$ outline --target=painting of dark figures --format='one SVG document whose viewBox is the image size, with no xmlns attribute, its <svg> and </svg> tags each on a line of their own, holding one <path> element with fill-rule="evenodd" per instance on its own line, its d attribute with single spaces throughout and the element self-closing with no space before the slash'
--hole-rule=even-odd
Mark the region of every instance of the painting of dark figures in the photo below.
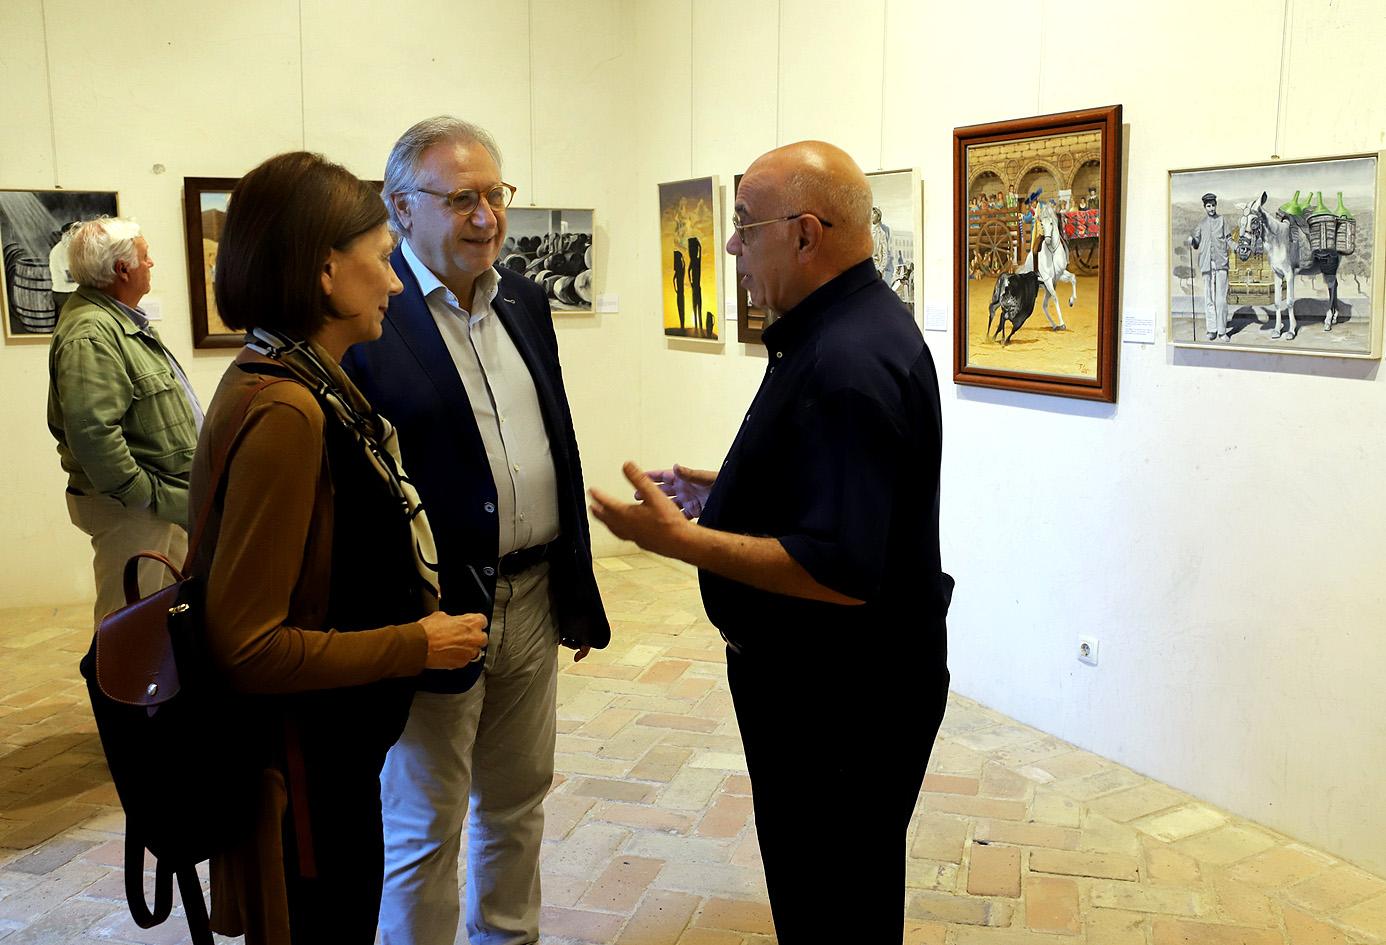
<svg viewBox="0 0 1386 945">
<path fill-rule="evenodd" d="M 723 325 L 719 308 L 722 251 L 721 228 L 717 206 L 718 184 L 716 178 L 707 177 L 683 181 L 659 184 L 661 273 L 663 277 L 663 332 L 665 336 L 720 344 L 723 340 Z"/>
</svg>

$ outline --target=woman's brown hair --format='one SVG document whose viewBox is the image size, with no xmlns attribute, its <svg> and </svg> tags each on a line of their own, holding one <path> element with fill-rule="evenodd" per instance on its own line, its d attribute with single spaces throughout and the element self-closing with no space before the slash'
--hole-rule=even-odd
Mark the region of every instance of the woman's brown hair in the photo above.
<svg viewBox="0 0 1386 945">
<path fill-rule="evenodd" d="M 310 152 L 290 152 L 270 158 L 243 177 L 232 191 L 216 260 L 215 297 L 221 320 L 235 330 L 249 330 L 260 326 L 298 338 L 309 338 L 332 316 L 322 290 L 320 275 L 332 249 L 344 250 L 355 238 L 386 222 L 388 212 L 378 191 L 340 166 Z"/>
</svg>

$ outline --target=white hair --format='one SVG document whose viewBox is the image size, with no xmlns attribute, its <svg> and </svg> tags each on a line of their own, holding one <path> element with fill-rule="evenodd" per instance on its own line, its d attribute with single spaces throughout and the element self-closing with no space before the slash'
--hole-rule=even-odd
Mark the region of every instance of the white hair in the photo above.
<svg viewBox="0 0 1386 945">
<path fill-rule="evenodd" d="M 128 219 L 103 216 L 74 224 L 65 231 L 62 238 L 67 255 L 69 271 L 73 282 L 103 290 L 116 280 L 116 263 L 122 262 L 131 267 L 139 264 L 139 254 L 134 242 L 140 235 L 140 224 Z"/>
<path fill-rule="evenodd" d="M 387 159 L 382 196 L 386 204 L 391 227 L 401 234 L 404 230 L 393 196 L 397 194 L 406 194 L 413 198 L 419 185 L 419 170 L 424 152 L 434 145 L 445 141 L 481 145 L 494 160 L 498 169 L 502 166 L 501 152 L 493 136 L 481 126 L 445 114 L 419 121 L 400 136 Z"/>
</svg>

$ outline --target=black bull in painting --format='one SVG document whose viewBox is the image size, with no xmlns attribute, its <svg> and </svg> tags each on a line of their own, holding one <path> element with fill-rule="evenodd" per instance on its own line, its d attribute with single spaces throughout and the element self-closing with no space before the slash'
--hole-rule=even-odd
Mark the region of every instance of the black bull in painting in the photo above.
<svg viewBox="0 0 1386 945">
<path fill-rule="evenodd" d="M 1039 274 L 1034 271 L 1003 274 L 997 278 L 991 301 L 988 306 L 988 337 L 1002 335 L 1003 345 L 1008 345 L 1009 341 L 1033 312 L 1040 285 Z M 994 336 L 992 331 L 992 322 L 999 308 L 1001 315 Z M 1004 332 L 1007 321 L 1011 324 L 1009 333 Z"/>
</svg>

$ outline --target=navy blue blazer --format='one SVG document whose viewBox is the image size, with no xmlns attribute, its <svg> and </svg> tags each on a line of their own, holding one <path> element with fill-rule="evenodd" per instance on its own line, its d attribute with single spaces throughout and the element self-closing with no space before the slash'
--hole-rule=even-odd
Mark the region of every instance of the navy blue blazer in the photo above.
<svg viewBox="0 0 1386 945">
<path fill-rule="evenodd" d="M 449 613 L 490 612 L 466 567 L 480 575 L 487 593 L 493 597 L 498 566 L 497 490 L 465 387 L 410 267 L 397 247 L 390 260 L 404 287 L 401 294 L 391 299 L 380 340 L 351 347 L 341 365 L 377 411 L 397 426 L 403 463 L 427 510 L 437 546 L 442 608 Z M 543 289 L 522 275 L 502 268 L 493 309 L 517 347 L 534 381 L 555 467 L 561 532 L 550 560 L 550 578 L 562 642 L 572 646 L 606 647 L 611 633 L 594 577 L 580 459 L 562 377 L 550 309 Z M 458 693 L 470 687 L 480 672 L 479 665 L 459 670 L 425 672 L 421 689 Z"/>
</svg>

